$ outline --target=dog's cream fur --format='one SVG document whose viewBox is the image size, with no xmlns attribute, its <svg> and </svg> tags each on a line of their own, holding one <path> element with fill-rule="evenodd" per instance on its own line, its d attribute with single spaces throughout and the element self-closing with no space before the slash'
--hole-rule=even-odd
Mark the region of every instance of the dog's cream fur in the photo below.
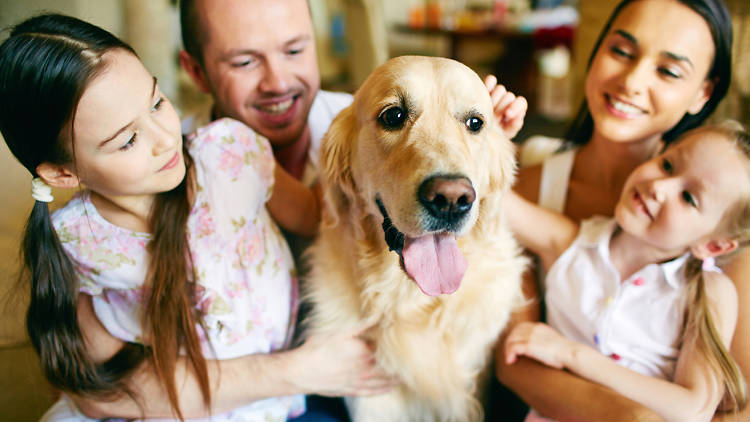
<svg viewBox="0 0 750 422">
<path fill-rule="evenodd" d="M 338 115 L 322 143 L 321 162 L 325 201 L 324 220 L 318 237 L 308 254 L 311 274 L 306 283 L 306 297 L 314 303 L 307 329 L 313 332 L 334 332 L 369 322 L 377 322 L 371 333 L 379 366 L 398 377 L 403 384 L 385 395 L 347 399 L 350 414 L 355 422 L 434 421 L 468 421 L 481 419 L 481 407 L 477 399 L 480 375 L 488 364 L 492 348 L 515 305 L 519 303 L 521 274 L 525 263 L 514 240 L 501 221 L 501 194 L 513 184 L 515 150 L 496 122 L 488 92 L 477 75 L 467 67 L 450 59 L 408 56 L 392 59 L 374 71 L 355 95 L 354 103 Z M 420 226 L 424 213 L 417 198 L 417 188 L 424 179 L 435 174 L 463 175 L 470 180 L 477 196 L 466 224 L 458 232 L 458 246 L 469 265 L 457 292 L 433 297 L 424 294 L 402 268 L 397 253 L 388 251 L 381 226 L 383 219 L 374 199 L 380 197 L 395 226 L 409 237 L 426 233 Z M 402 128 L 386 130 L 377 118 L 383 110 L 390 106 L 401 105 L 409 115 Z M 467 127 L 466 116 L 482 116 L 483 129 L 473 134 Z"/>
</svg>

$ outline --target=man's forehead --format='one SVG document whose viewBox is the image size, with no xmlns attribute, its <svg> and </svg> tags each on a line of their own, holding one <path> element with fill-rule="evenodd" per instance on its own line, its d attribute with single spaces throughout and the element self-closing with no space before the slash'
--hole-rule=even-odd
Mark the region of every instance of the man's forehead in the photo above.
<svg viewBox="0 0 750 422">
<path fill-rule="evenodd" d="M 277 30 L 281 30 L 287 25 L 288 21 L 279 21 L 278 18 L 291 18 L 298 22 L 308 22 L 312 26 L 312 20 L 307 0 L 196 0 L 195 6 L 202 25 L 217 28 L 223 28 L 227 24 L 247 23 L 264 24 L 263 26 L 273 25 Z M 244 29 L 252 31 L 253 27 L 245 27 Z"/>
<path fill-rule="evenodd" d="M 220 48 L 235 49 L 253 49 L 255 45 L 259 46 L 270 43 L 283 44 L 300 38 L 313 37 L 312 21 L 308 9 L 307 0 L 198 0 L 196 4 L 204 45 L 211 43 Z"/>
</svg>

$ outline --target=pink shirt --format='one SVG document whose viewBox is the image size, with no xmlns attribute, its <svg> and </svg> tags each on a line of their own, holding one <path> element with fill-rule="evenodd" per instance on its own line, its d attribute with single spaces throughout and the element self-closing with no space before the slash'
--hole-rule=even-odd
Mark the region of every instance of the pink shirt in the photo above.
<svg viewBox="0 0 750 422">
<path fill-rule="evenodd" d="M 203 334 L 203 353 L 207 358 L 226 359 L 257 353 L 267 353 L 286 348 L 293 332 L 298 304 L 296 271 L 287 244 L 264 206 L 272 192 L 274 160 L 268 141 L 237 121 L 223 118 L 199 130 L 188 138 L 189 153 L 195 161 L 197 186 L 195 200 L 187 223 L 190 249 L 197 279 L 197 305 L 202 313 L 206 330 Z M 113 336 L 129 342 L 144 342 L 140 321 L 148 290 L 144 283 L 148 261 L 147 246 L 151 234 L 134 232 L 111 224 L 100 215 L 90 200 L 90 193 L 84 190 L 53 215 L 53 222 L 65 249 L 76 264 L 80 275 L 80 290 L 92 296 L 96 315 Z M 212 421 L 242 420 L 247 421 L 284 420 L 289 413 L 298 414 L 304 408 L 303 396 L 264 399 L 225 415 L 213 415 Z"/>
</svg>

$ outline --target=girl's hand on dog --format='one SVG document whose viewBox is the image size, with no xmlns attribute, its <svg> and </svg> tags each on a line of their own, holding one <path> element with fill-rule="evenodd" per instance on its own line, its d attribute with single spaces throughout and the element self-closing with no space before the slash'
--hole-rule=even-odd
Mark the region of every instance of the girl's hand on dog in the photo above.
<svg viewBox="0 0 750 422">
<path fill-rule="evenodd" d="M 521 96 L 517 96 L 498 83 L 497 78 L 493 75 L 488 75 L 484 81 L 486 87 L 490 94 L 496 118 L 506 136 L 511 139 L 517 135 L 521 128 L 528 108 L 527 100 Z"/>
<path fill-rule="evenodd" d="M 521 356 L 527 356 L 543 363 L 548 366 L 560 369 L 564 368 L 575 348 L 576 343 L 562 335 L 547 324 L 536 322 L 522 322 L 514 326 L 506 338 L 504 343 L 506 363 L 511 365 Z"/>
<path fill-rule="evenodd" d="M 313 335 L 299 349 L 306 352 L 299 355 L 304 361 L 300 363 L 308 369 L 303 372 L 303 379 L 298 380 L 303 384 L 305 391 L 327 396 L 366 396 L 386 393 L 398 384 L 397 380 L 383 371 L 376 363 L 373 345 L 363 337 L 366 331 L 371 328 L 373 324 L 359 326 L 353 329 L 330 335 Z"/>
</svg>

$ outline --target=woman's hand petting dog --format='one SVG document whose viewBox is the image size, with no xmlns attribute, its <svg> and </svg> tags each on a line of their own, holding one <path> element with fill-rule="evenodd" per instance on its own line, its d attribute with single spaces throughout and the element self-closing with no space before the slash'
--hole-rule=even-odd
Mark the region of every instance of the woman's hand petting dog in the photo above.
<svg viewBox="0 0 750 422">
<path fill-rule="evenodd" d="M 509 139 L 513 139 L 521 129 L 528 107 L 528 102 L 524 97 L 516 95 L 509 91 L 502 85 L 498 84 L 497 78 L 493 75 L 489 75 L 485 78 L 484 83 L 490 94 L 496 119 L 500 125 L 504 133 Z"/>
<path fill-rule="evenodd" d="M 373 324 L 359 326 L 330 335 L 314 335 L 307 339 L 300 348 L 306 348 L 307 352 L 299 356 L 305 356 L 305 361 L 300 363 L 303 367 L 298 373 L 301 377 L 295 381 L 311 392 L 327 396 L 363 396 L 383 394 L 389 391 L 398 384 L 398 380 L 387 374 L 377 366 L 374 354 L 374 346 L 364 338 L 367 331 Z"/>
</svg>

